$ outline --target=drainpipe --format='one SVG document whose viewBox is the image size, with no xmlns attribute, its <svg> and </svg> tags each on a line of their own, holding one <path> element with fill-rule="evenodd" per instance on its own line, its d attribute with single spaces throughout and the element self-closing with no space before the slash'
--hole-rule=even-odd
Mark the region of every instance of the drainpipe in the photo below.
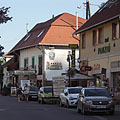
<svg viewBox="0 0 120 120">
<path fill-rule="evenodd" d="M 72 37 L 78 41 L 79 41 L 79 56 L 78 60 L 79 64 L 79 69 L 80 67 L 80 39 L 79 39 L 73 35 L 77 35 L 74 33 L 73 32 Z"/>
</svg>

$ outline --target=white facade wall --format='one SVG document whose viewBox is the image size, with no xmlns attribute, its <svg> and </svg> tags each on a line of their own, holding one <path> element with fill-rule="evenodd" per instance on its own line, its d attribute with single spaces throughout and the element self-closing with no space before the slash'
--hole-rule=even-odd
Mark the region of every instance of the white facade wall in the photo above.
<svg viewBox="0 0 120 120">
<path fill-rule="evenodd" d="M 31 66 L 32 64 L 32 57 L 35 57 L 35 65 L 38 66 L 38 56 L 39 56 L 43 55 L 42 51 L 40 49 L 36 48 L 31 48 L 27 49 L 20 51 L 20 57 L 19 60 L 20 62 L 19 66 L 20 64 L 19 68 L 24 68 L 24 59 L 27 58 L 28 58 L 28 66 Z"/>
<path fill-rule="evenodd" d="M 69 51 L 71 50 L 69 49 L 44 49 L 43 51 L 37 48 L 31 48 L 27 49 L 20 51 L 20 66 L 18 67 L 23 68 L 24 68 L 24 59 L 27 58 L 28 58 L 28 66 L 31 66 L 32 64 L 32 57 L 35 57 L 35 63 L 37 72 L 38 74 L 38 56 L 43 56 L 43 72 L 45 75 L 45 79 L 50 80 L 52 80 L 52 77 L 60 76 L 62 74 L 60 73 L 65 73 L 67 70 L 69 65 L 67 61 L 68 50 Z M 61 64 L 62 68 L 63 69 L 57 70 L 52 70 L 48 69 L 48 63 L 53 64 Z M 50 59 L 50 55 L 51 51 L 54 55 L 54 59 Z M 76 59 L 77 59 L 79 54 L 77 49 L 76 51 Z M 78 65 L 79 64 L 75 65 L 78 66 Z"/>
</svg>

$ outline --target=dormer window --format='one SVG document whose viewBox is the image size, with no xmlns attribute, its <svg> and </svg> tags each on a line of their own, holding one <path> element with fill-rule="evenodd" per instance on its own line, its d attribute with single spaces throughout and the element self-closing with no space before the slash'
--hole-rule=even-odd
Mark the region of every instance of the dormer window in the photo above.
<svg viewBox="0 0 120 120">
<path fill-rule="evenodd" d="M 26 41 L 30 38 L 31 34 L 27 35 L 27 37 L 23 40 Z"/>
<path fill-rule="evenodd" d="M 42 35 L 45 30 L 44 29 L 38 34 L 37 38 L 38 38 Z"/>
</svg>

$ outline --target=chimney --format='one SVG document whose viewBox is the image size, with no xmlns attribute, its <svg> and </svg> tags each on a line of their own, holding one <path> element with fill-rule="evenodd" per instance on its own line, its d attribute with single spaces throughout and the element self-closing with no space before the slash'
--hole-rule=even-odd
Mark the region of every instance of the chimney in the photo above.
<svg viewBox="0 0 120 120">
<path fill-rule="evenodd" d="M 54 13 L 52 16 L 52 20 L 54 17 Z"/>
<path fill-rule="evenodd" d="M 26 26 L 27 36 L 28 34 L 28 24 L 27 22 Z"/>
</svg>

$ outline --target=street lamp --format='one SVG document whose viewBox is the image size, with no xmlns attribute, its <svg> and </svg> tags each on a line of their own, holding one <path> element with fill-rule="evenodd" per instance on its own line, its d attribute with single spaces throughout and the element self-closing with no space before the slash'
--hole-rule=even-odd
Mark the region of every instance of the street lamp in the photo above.
<svg viewBox="0 0 120 120">
<path fill-rule="evenodd" d="M 78 28 L 78 12 L 76 12 L 76 31 Z M 77 6 L 78 9 L 82 8 L 80 7 L 82 6 Z"/>
<path fill-rule="evenodd" d="M 71 64 L 72 56 L 71 51 L 68 51 L 67 60 L 68 64 L 69 62 L 69 67 L 68 71 L 69 71 L 70 71 Z M 68 83 L 70 87 L 70 73 L 68 72 L 69 79 L 69 82 Z"/>
</svg>

